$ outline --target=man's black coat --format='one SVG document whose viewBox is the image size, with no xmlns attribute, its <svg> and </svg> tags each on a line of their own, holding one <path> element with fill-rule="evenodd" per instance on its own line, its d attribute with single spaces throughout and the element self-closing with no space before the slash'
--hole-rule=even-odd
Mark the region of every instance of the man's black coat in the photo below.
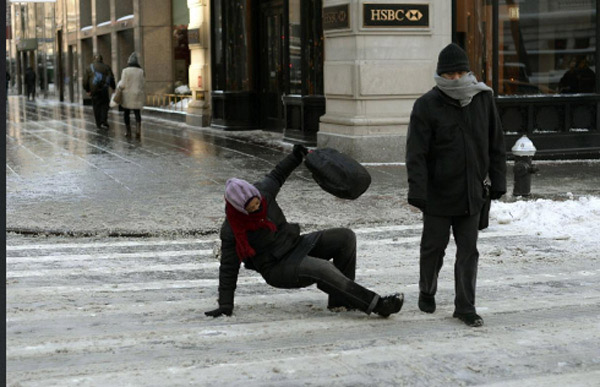
<svg viewBox="0 0 600 387">
<path fill-rule="evenodd" d="M 464 107 L 435 87 L 415 101 L 411 115 L 407 138 L 406 160 L 409 188 L 408 197 L 409 201 L 425 203 L 425 214 L 437 216 L 449 216 L 472 215 L 479 213 L 484 203 L 483 182 L 488 175 L 491 182 L 491 191 L 506 193 L 506 160 L 504 139 L 501 124 L 491 92 L 481 92 L 474 96 L 470 104 Z"/>
</svg>

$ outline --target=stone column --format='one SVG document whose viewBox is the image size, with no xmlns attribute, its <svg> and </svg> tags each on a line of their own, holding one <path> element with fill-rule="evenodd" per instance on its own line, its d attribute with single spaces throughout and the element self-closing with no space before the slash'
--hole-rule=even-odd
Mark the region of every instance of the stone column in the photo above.
<svg viewBox="0 0 600 387">
<path fill-rule="evenodd" d="M 134 4 L 134 16 L 137 11 L 138 27 L 134 32 L 135 36 L 141 40 L 141 49 L 138 50 L 138 43 L 135 44 L 137 52 L 143 56 L 140 63 L 145 73 L 145 82 L 146 94 L 160 94 L 173 93 L 173 49 L 172 26 L 172 15 L 171 2 L 162 0 L 138 0 Z"/>
<path fill-rule="evenodd" d="M 188 26 L 188 41 L 191 57 L 191 63 L 189 69 L 189 86 L 193 94 L 192 102 L 188 104 L 188 113 L 186 117 L 186 122 L 191 125 L 200 126 L 209 126 L 211 113 L 210 100 L 210 26 L 209 0 L 187 0 L 190 16 L 190 22 Z"/>
<path fill-rule="evenodd" d="M 410 0 L 398 1 L 381 0 L 374 4 L 369 0 L 323 0 L 325 61 L 324 66 L 324 88 L 326 99 L 326 114 L 321 117 L 318 137 L 318 147 L 332 147 L 350 155 L 362 162 L 404 162 L 406 137 L 410 114 L 414 101 L 434 85 L 433 77 L 439 51 L 451 41 L 451 30 L 452 20 L 451 1 L 433 1 Z M 418 21 L 418 14 L 413 15 L 409 10 L 420 7 L 425 7 L 427 23 L 422 19 L 413 26 L 407 18 Z M 348 22 L 343 21 L 344 10 L 347 10 Z"/>
</svg>

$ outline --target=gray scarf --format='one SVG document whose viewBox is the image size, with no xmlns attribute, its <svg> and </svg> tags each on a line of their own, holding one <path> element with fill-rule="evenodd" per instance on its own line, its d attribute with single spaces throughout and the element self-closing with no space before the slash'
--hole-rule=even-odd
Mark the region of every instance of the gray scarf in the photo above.
<svg viewBox="0 0 600 387">
<path fill-rule="evenodd" d="M 449 80 L 437 74 L 434 74 L 434 79 L 438 87 L 446 94 L 452 98 L 458 100 L 461 106 L 462 107 L 467 106 L 475 95 L 483 91 L 492 91 L 492 89 L 482 82 L 478 82 L 472 71 L 462 77 L 456 80 Z"/>
</svg>

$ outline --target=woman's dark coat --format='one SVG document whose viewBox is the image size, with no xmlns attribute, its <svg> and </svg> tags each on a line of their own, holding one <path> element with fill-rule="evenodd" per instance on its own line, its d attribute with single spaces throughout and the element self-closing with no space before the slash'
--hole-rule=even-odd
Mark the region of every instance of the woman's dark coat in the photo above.
<svg viewBox="0 0 600 387">
<path fill-rule="evenodd" d="M 276 225 L 278 231 L 272 232 L 266 228 L 247 232 L 249 244 L 256 250 L 256 255 L 245 260 L 245 268 L 258 271 L 269 284 L 269 270 L 296 247 L 300 240 L 300 229 L 298 224 L 289 224 L 275 199 L 282 185 L 294 169 L 301 163 L 302 159 L 292 153 L 281 161 L 276 167 L 259 182 L 254 184 L 266 200 L 267 206 L 267 218 Z M 234 293 L 240 266 L 240 261 L 235 248 L 235 238 L 229 223 L 225 220 L 220 231 L 222 255 L 219 271 L 219 307 L 233 307 Z"/>
<path fill-rule="evenodd" d="M 411 115 L 407 138 L 406 161 L 409 187 L 408 198 L 426 203 L 424 213 L 436 216 L 449 216 L 472 215 L 479 213 L 484 203 L 483 190 L 483 181 L 488 175 L 491 182 L 491 191 L 506 193 L 506 160 L 504 139 L 501 124 L 491 92 L 481 92 L 474 96 L 470 104 L 464 107 L 435 87 L 416 101 Z"/>
</svg>

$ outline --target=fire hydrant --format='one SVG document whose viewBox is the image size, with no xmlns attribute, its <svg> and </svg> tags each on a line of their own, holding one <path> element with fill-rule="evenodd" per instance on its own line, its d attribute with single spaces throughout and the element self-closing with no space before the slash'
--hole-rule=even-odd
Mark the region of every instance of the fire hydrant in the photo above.
<svg viewBox="0 0 600 387">
<path fill-rule="evenodd" d="M 531 175 L 537 172 L 539 169 L 532 164 L 532 159 L 535 154 L 536 149 L 531 140 L 524 134 L 521 138 L 516 141 L 515 145 L 511 148 L 512 152 L 515 157 L 515 162 L 513 170 L 514 176 L 514 181 L 513 196 L 529 196 L 531 188 Z"/>
</svg>

